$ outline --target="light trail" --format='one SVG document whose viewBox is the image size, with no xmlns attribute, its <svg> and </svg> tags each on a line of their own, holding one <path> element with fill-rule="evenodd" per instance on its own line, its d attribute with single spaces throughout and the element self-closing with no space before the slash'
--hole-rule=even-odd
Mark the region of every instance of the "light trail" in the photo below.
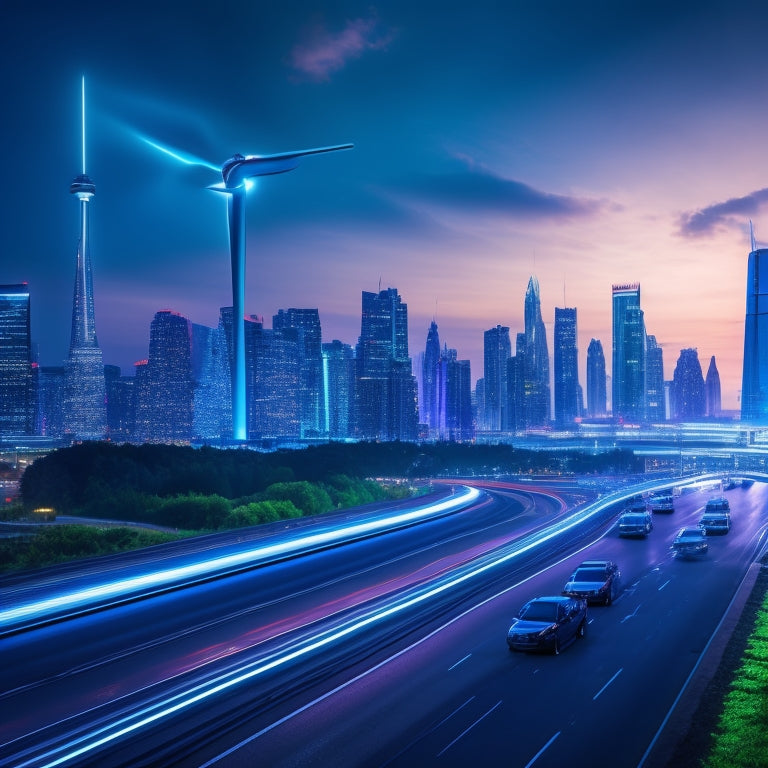
<svg viewBox="0 0 768 768">
<path fill-rule="evenodd" d="M 412 590 L 384 606 L 350 619 L 342 620 L 312 637 L 301 639 L 277 652 L 273 652 L 190 688 L 126 714 L 88 733 L 68 734 L 66 742 L 51 748 L 51 741 L 46 744 L 47 751 L 16 764 L 18 768 L 52 768 L 63 765 L 147 727 L 264 674 L 289 664 L 426 602 L 550 542 L 611 507 L 635 495 L 639 489 L 635 487 L 605 497 L 543 531 L 537 532 L 511 544 L 494 555 L 478 558 L 479 562 L 458 568 L 433 584 Z M 654 483 L 642 484 L 647 491 L 669 486 L 668 479 L 664 484 Z M 466 488 L 462 498 L 477 498 L 478 490 Z M 391 519 L 411 519 L 420 512 L 415 510 Z M 380 524 L 382 520 L 347 528 L 353 530 Z M 426 508 L 444 507 L 455 499 Z"/>
<path fill-rule="evenodd" d="M 50 618 L 63 608 L 71 612 L 85 609 L 110 599 L 127 599 L 144 593 L 202 579 L 224 572 L 254 566 L 261 563 L 406 526 L 472 504 L 482 494 L 478 489 L 465 487 L 462 491 L 445 500 L 406 512 L 348 526 L 340 527 L 212 559 L 113 581 L 74 591 L 65 592 L 56 596 L 0 610 L 0 633 L 8 631 L 21 622 L 40 621 Z"/>
</svg>

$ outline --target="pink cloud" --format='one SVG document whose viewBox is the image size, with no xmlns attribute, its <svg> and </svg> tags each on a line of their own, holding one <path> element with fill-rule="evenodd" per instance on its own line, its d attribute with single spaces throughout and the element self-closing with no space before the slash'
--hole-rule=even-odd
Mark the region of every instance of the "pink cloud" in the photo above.
<svg viewBox="0 0 768 768">
<path fill-rule="evenodd" d="M 322 29 L 316 29 L 307 42 L 295 46 L 291 53 L 291 64 L 295 70 L 315 81 L 329 80 L 331 74 L 340 70 L 351 60 L 359 57 L 367 51 L 385 49 L 392 39 L 392 33 L 381 29 L 377 18 L 361 19 L 347 21 L 343 30 L 337 33 L 332 33 Z"/>
</svg>

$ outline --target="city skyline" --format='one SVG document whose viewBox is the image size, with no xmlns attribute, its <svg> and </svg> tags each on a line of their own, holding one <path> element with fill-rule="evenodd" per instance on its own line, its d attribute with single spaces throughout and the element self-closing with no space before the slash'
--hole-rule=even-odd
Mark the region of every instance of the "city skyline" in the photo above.
<svg viewBox="0 0 768 768">
<path fill-rule="evenodd" d="M 96 324 L 105 361 L 129 368 L 147 354 L 150 322 L 160 309 L 173 309 L 199 324 L 216 326 L 220 307 L 231 304 L 223 201 L 203 189 L 210 171 L 179 163 L 159 147 L 216 165 L 236 151 L 272 152 L 318 143 L 355 142 L 356 150 L 333 159 L 333 173 L 309 165 L 284 185 L 279 178 L 248 207 L 250 232 L 245 312 L 267 317 L 290 307 L 319 308 L 324 342 L 357 343 L 360 291 L 395 286 L 409 305 L 411 350 L 422 349 L 433 316 L 447 344 L 471 362 L 473 382 L 483 374 L 483 331 L 503 324 L 513 335 L 524 330 L 523 297 L 529 275 L 539 277 L 543 320 L 552 344 L 555 306 L 578 309 L 579 380 L 583 388 L 589 339 L 600 339 L 610 367 L 612 283 L 640 282 L 646 325 L 663 349 L 667 381 L 681 349 L 698 348 L 699 360 L 717 359 L 724 409 L 738 409 L 743 348 L 749 217 L 754 219 L 758 246 L 765 241 L 767 191 L 760 159 L 766 106 L 755 97 L 768 55 L 759 35 L 767 9 L 745 2 L 672 9 L 652 4 L 633 11 L 593 2 L 585 11 L 560 2 L 541 10 L 521 6 L 498 12 L 482 2 L 471 17 L 448 8 L 431 15 L 397 2 L 376 8 L 304 3 L 254 11 L 240 3 L 225 3 L 218 9 L 185 9 L 183 26 L 173 4 L 110 10 L 88 2 L 76 7 L 50 6 L 43 15 L 19 7 L 3 28 L 0 58 L 9 72 L 17 61 L 36 60 L 36 67 L 9 83 L 3 138 L 9 149 L 4 206 L 2 283 L 29 282 L 33 335 L 43 365 L 61 365 L 67 356 L 67 320 L 71 311 L 71 262 L 78 221 L 66 188 L 79 164 L 79 79 L 85 74 L 89 89 L 89 173 L 99 188 L 91 223 Z"/>
</svg>

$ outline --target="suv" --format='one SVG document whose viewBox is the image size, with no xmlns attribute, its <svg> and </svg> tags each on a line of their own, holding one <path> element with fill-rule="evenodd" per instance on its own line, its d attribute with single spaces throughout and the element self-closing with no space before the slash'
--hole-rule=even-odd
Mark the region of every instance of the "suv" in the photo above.
<svg viewBox="0 0 768 768">
<path fill-rule="evenodd" d="M 594 560 L 582 562 L 571 576 L 563 589 L 562 594 L 566 596 L 586 599 L 588 603 L 610 605 L 620 591 L 621 573 L 616 563 L 609 561 L 600 561 Z"/>
<path fill-rule="evenodd" d="M 728 500 L 724 497 L 710 499 L 707 503 L 704 512 L 698 524 L 705 530 L 708 535 L 713 534 L 727 534 L 731 528 L 730 507 Z"/>
</svg>

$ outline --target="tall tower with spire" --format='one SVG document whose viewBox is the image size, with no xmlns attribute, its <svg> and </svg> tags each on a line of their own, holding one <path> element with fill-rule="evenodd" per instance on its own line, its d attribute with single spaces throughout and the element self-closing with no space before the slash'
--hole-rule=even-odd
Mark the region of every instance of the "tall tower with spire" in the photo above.
<svg viewBox="0 0 768 768">
<path fill-rule="evenodd" d="M 78 200 L 80 207 L 80 236 L 77 250 L 69 356 L 66 363 L 65 396 L 64 408 L 65 416 L 65 431 L 76 440 L 96 440 L 104 438 L 106 431 L 106 389 L 102 353 L 96 337 L 91 262 L 89 248 L 88 206 L 95 193 L 95 186 L 86 172 L 85 133 L 85 85 L 83 77 L 82 86 L 82 172 L 71 182 L 70 191 Z"/>
<path fill-rule="evenodd" d="M 524 382 L 524 421 L 526 427 L 544 426 L 550 421 L 549 359 L 545 327 L 542 319 L 539 283 L 536 276 L 530 276 L 525 297 L 525 359 Z"/>
</svg>

